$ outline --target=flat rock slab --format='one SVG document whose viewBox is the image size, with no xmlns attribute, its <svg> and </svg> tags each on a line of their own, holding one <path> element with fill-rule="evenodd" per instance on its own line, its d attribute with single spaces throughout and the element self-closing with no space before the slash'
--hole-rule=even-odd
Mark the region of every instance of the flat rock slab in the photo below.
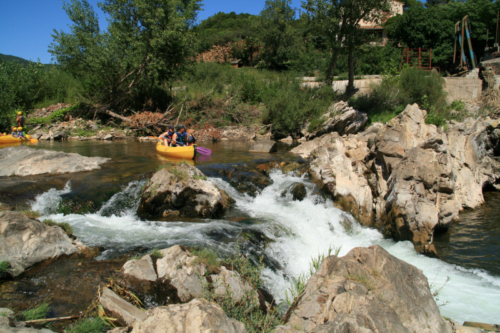
<svg viewBox="0 0 500 333">
<path fill-rule="evenodd" d="M 111 313 L 112 317 L 116 318 L 123 324 L 127 326 L 131 326 L 135 321 L 141 321 L 147 319 L 146 313 L 135 307 L 131 304 L 121 298 L 109 288 L 104 288 L 103 293 L 101 297 L 101 304 L 105 310 Z"/>
<path fill-rule="evenodd" d="M 0 177 L 5 176 L 27 176 L 45 174 L 53 174 L 72 173 L 100 169 L 100 166 L 110 160 L 109 158 L 97 157 L 87 157 L 74 153 L 68 153 L 39 149 L 35 149 L 24 146 L 12 147 L 0 149 Z"/>
<path fill-rule="evenodd" d="M 255 152 L 260 153 L 258 152 L 269 153 L 276 152 L 277 150 L 277 143 L 273 141 L 258 141 L 250 148 L 249 152 Z"/>
</svg>

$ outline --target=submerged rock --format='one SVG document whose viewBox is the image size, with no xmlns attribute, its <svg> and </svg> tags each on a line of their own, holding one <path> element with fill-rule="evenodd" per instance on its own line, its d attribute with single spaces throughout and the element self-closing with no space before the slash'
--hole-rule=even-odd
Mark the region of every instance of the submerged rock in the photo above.
<svg viewBox="0 0 500 333">
<path fill-rule="evenodd" d="M 0 149 L 0 177 L 5 176 L 27 176 L 43 174 L 53 174 L 72 173 L 100 169 L 101 165 L 111 160 L 110 158 L 94 157 L 87 157 L 74 153 L 68 153 L 39 149 L 35 149 L 23 146 Z"/>
<path fill-rule="evenodd" d="M 374 124 L 364 131 L 355 135 L 341 136 L 337 133 L 327 134 L 294 148 L 293 152 L 310 159 L 310 173 L 312 177 L 321 181 L 325 190 L 332 194 L 337 206 L 352 213 L 362 224 L 371 225 L 377 222 L 383 230 L 397 240 L 411 240 L 419 252 L 436 255 L 432 242 L 434 231 L 441 229 L 446 230 L 452 222 L 458 220 L 459 212 L 465 208 L 476 208 L 484 202 L 482 190 L 486 186 L 500 188 L 497 182 L 500 178 L 500 132 L 497 121 L 468 118 L 463 123 L 449 122 L 446 131 L 425 123 L 427 112 L 416 105 L 410 105 L 399 115 L 384 125 Z"/>
<path fill-rule="evenodd" d="M 277 143 L 274 141 L 269 141 L 261 140 L 263 141 L 258 141 L 252 145 L 252 146 L 249 150 L 249 152 L 258 153 L 269 153 L 276 152 L 277 150 Z"/>
<path fill-rule="evenodd" d="M 0 262 L 7 261 L 12 267 L 9 272 L 14 276 L 21 274 L 27 268 L 41 261 L 58 257 L 62 255 L 70 255 L 87 249 L 85 245 L 76 240 L 72 240 L 59 226 L 49 226 L 36 220 L 31 219 L 20 213 L 11 211 L 4 211 L 0 213 Z"/>
<path fill-rule="evenodd" d="M 213 332 L 236 333 L 246 333 L 247 331 L 244 324 L 232 318 L 228 318 L 219 305 L 207 301 L 203 299 L 196 299 L 186 304 L 174 305 L 170 305 L 167 307 L 160 307 L 149 310 L 147 313 L 148 318 L 143 321 L 134 323 L 132 333 L 167 332 L 187 333 L 196 332 Z"/>
<path fill-rule="evenodd" d="M 288 324 L 275 329 L 277 333 L 294 332 L 392 332 L 452 333 L 451 326 L 442 318 L 430 290 L 427 279 L 419 269 L 396 258 L 379 246 L 372 246 L 368 248 L 355 248 L 342 258 L 330 256 L 325 259 L 318 270 L 310 279 L 303 293 L 287 314 Z"/>
<path fill-rule="evenodd" d="M 208 181 L 201 171 L 194 167 L 186 164 L 179 164 L 179 165 L 166 167 L 155 173 L 143 190 L 139 207 L 138 212 L 141 216 L 154 217 L 166 217 L 170 215 L 195 216 L 210 218 L 218 218 L 222 216 L 232 199 L 219 189 L 210 181 Z"/>
<path fill-rule="evenodd" d="M 292 194 L 293 200 L 303 201 L 307 194 L 307 191 L 305 185 L 302 183 L 298 183 L 298 184 L 294 186 L 292 190 Z"/>
</svg>

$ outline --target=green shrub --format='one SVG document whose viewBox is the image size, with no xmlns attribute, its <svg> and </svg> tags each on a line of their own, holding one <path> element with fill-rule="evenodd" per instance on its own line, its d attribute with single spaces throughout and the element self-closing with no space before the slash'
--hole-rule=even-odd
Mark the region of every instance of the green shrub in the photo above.
<svg viewBox="0 0 500 333">
<path fill-rule="evenodd" d="M 38 306 L 31 309 L 27 310 L 22 313 L 23 316 L 26 321 L 42 319 L 46 317 L 50 310 L 50 306 L 48 303 L 44 302 Z"/>
<path fill-rule="evenodd" d="M 99 318 L 87 318 L 77 322 L 65 330 L 68 333 L 99 333 L 106 332 L 108 328 L 104 321 Z"/>
</svg>

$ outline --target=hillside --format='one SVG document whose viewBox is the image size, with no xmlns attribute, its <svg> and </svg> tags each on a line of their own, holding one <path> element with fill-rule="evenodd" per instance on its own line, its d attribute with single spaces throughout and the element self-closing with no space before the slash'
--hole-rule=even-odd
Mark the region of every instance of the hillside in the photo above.
<svg viewBox="0 0 500 333">
<path fill-rule="evenodd" d="M 13 61 L 21 63 L 22 65 L 27 66 L 31 61 L 15 56 L 11 55 L 7 55 L 3 54 L 0 53 L 0 60 L 10 62 L 8 61 Z M 44 64 L 44 65 L 46 69 L 54 65 L 50 64 Z"/>
</svg>

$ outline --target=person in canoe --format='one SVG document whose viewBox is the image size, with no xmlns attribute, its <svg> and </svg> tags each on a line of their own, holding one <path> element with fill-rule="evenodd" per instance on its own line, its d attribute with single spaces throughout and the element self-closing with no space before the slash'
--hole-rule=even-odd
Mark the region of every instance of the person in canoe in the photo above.
<svg viewBox="0 0 500 333">
<path fill-rule="evenodd" d="M 188 135 L 186 131 L 186 127 L 182 124 L 178 126 L 177 131 L 173 137 L 173 145 L 178 146 L 186 146 L 188 142 Z"/>
<path fill-rule="evenodd" d="M 175 133 L 174 126 L 170 125 L 168 128 L 167 132 L 164 133 L 159 136 L 160 139 L 163 140 L 163 145 L 167 147 L 175 142 L 174 139 Z"/>
<path fill-rule="evenodd" d="M 16 127 L 12 127 L 12 131 L 11 136 L 17 138 L 18 136 L 18 128 Z"/>
<path fill-rule="evenodd" d="M 188 136 L 187 142 L 190 147 L 196 143 L 196 139 L 194 135 L 195 131 L 194 129 L 187 130 Z"/>
<path fill-rule="evenodd" d="M 24 116 L 23 116 L 21 111 L 18 111 L 17 113 L 16 122 L 18 127 L 24 127 L 25 120 Z"/>
<path fill-rule="evenodd" d="M 26 136 L 24 132 L 22 127 L 18 127 L 18 132 L 17 137 L 21 139 L 26 139 Z"/>
</svg>

